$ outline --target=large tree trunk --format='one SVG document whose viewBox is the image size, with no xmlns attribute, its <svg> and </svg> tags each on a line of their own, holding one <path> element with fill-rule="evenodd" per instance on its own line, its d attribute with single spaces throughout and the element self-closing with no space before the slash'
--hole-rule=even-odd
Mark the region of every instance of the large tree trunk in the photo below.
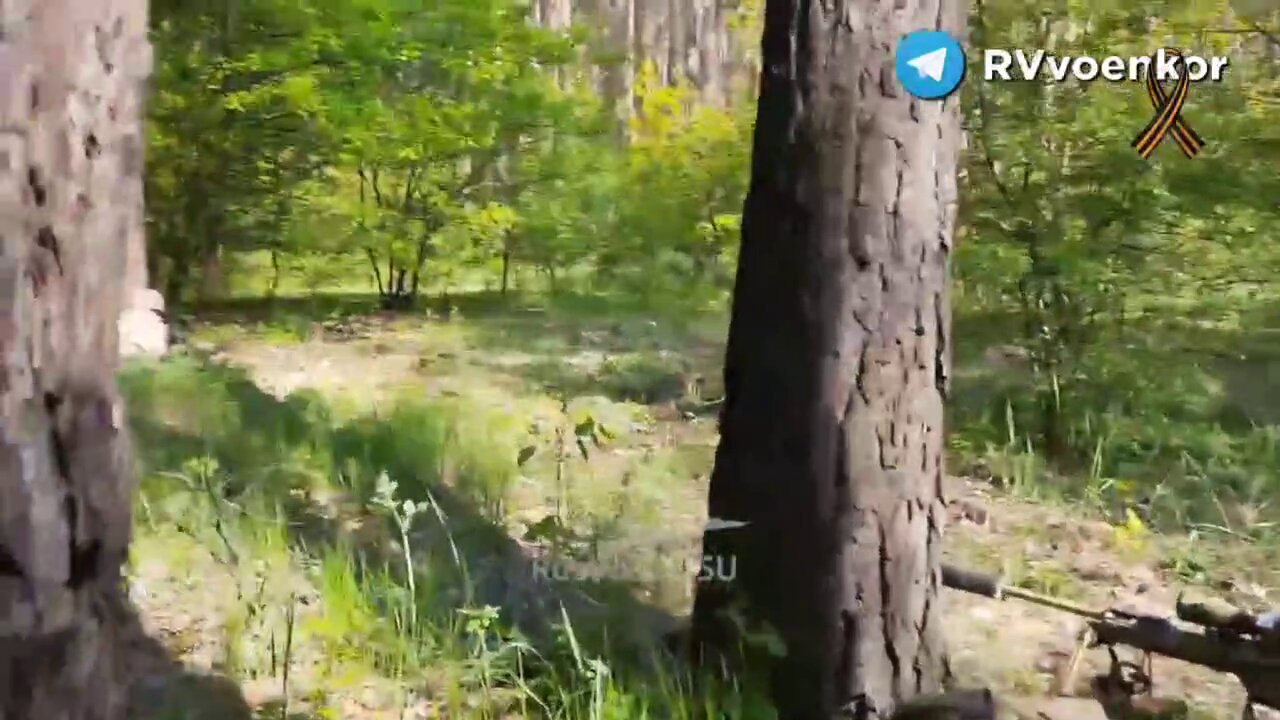
<svg viewBox="0 0 1280 720">
<path fill-rule="evenodd" d="M 140 245 L 143 225 L 141 104 L 144 80 L 150 70 L 146 0 L 20 0 L 0 4 L 0 117 L 0 385 L 0 716 L 8 720 L 105 720 L 124 716 L 124 691 L 108 610 L 119 591 L 130 531 L 131 474 L 121 405 L 114 378 L 117 361 L 117 322 L 130 274 L 128 258 Z"/>
<path fill-rule="evenodd" d="M 746 617 L 748 629 L 773 634 L 785 644 L 785 656 L 747 651 L 747 670 L 765 667 L 782 718 L 887 718 L 906 699 L 938 690 L 949 674 L 939 609 L 944 434 L 943 411 L 949 364 L 948 261 L 955 215 L 957 155 L 961 139 L 956 101 L 919 101 L 904 93 L 894 76 L 893 50 L 902 34 L 926 27 L 962 33 L 965 3 L 952 0 L 847 0 L 833 9 L 812 0 L 767 0 L 763 47 L 764 61 L 753 160 L 725 367 L 726 397 L 709 503 L 711 517 L 750 523 L 737 529 L 707 530 L 703 552 L 721 561 L 734 557 L 739 574 L 733 583 L 702 582 L 697 591 L 693 638 L 701 659 L 724 658 L 745 638 L 728 616 Z"/>
</svg>

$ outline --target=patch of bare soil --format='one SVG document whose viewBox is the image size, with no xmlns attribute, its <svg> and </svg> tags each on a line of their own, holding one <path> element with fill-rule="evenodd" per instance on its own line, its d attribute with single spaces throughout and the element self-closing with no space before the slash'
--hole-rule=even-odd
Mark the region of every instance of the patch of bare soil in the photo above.
<svg viewBox="0 0 1280 720">
<path fill-rule="evenodd" d="M 1090 609 L 1119 608 L 1160 617 L 1171 617 L 1179 594 L 1188 585 L 1165 566 L 1178 538 L 1126 538 L 1114 527 L 1073 508 L 1046 506 L 1009 498 L 982 482 L 956 479 L 951 490 L 954 516 L 948 535 L 947 560 L 952 563 L 1003 573 L 1009 583 L 1056 596 Z M 965 684 L 988 686 L 1008 700 L 1011 717 L 1039 720 L 1089 720 L 1107 715 L 1079 684 L 1059 692 L 1053 687 L 1086 622 L 1078 616 L 1014 599 L 1000 601 L 948 591 L 946 619 L 955 670 Z M 226 349 L 225 358 L 246 367 L 262 386 L 283 395 L 299 388 L 352 390 L 354 386 L 375 396 L 413 382 L 443 385 L 455 379 L 422 367 L 424 355 L 447 359 L 453 350 L 427 349 L 416 340 L 399 343 L 382 339 L 341 342 L 315 341 L 287 347 L 247 344 Z M 1239 717 L 1245 696 L 1234 677 L 1157 656 L 1152 665 L 1156 695 L 1189 701 L 1197 718 L 1219 720 Z M 1267 593 L 1256 569 L 1274 564 L 1256 547 L 1243 554 L 1224 549 L 1213 572 L 1220 590 L 1236 602 L 1262 604 Z M 653 408 L 656 421 L 646 437 L 618 453 L 714 441 L 714 422 Z M 668 501 L 666 528 L 680 535 L 677 545 L 696 540 L 705 509 L 706 477 L 699 477 Z M 1083 682 L 1106 671 L 1108 655 L 1104 649 L 1088 650 L 1078 676 Z M 177 589 L 165 608 L 201 607 Z M 198 617 L 165 621 L 202 636 Z M 495 375 L 499 361 L 483 369 Z"/>
<path fill-rule="evenodd" d="M 130 568 L 129 596 L 138 618 L 128 628 L 132 637 L 125 661 L 133 678 L 131 720 L 250 720 L 285 717 L 306 720 L 334 716 L 356 720 L 409 720 L 439 717 L 423 699 L 410 695 L 405 684 L 367 674 L 335 685 L 332 650 L 302 628 L 324 621 L 324 600 L 301 574 L 254 567 L 233 567 L 199 546 L 179 538 L 150 538 L 141 540 L 143 550 Z M 273 634 L 280 625 L 278 616 L 292 605 L 294 636 L 288 643 Z"/>
<path fill-rule="evenodd" d="M 958 480 L 953 485 L 953 525 L 949 528 L 947 555 L 951 563 L 1005 573 L 1009 583 L 1057 597 L 1086 610 L 1114 609 L 1173 620 L 1179 593 L 1189 588 L 1164 567 L 1166 541 L 1156 536 L 1147 537 L 1142 545 L 1107 523 L 1072 514 L 1070 508 L 1046 507 L 999 497 L 981 482 Z M 999 601 L 949 590 L 946 617 L 956 673 L 968 683 L 996 688 L 1008 699 L 1012 716 L 1037 720 L 1083 720 L 1108 717 L 1093 697 L 1089 681 L 1108 670 L 1109 657 L 1105 647 L 1088 650 L 1074 682 L 1065 688 L 1066 669 L 1086 624 L 1083 617 L 1012 598 Z M 1246 698 L 1236 678 L 1176 660 L 1155 656 L 1151 665 L 1155 697 L 1186 700 L 1194 718 L 1215 719 L 1239 718 Z M 1254 583 L 1222 579 L 1218 591 L 1235 602 L 1258 604 L 1267 591 Z M 1134 650 L 1119 648 L 1121 660 L 1143 661 Z"/>
<path fill-rule="evenodd" d="M 416 373 L 420 357 L 416 347 L 363 340 L 340 342 L 313 340 L 296 344 L 283 345 L 260 342 L 237 343 L 223 350 L 217 358 L 244 368 L 250 372 L 259 386 L 280 399 L 303 388 L 323 392 L 350 392 L 371 393 L 374 399 L 393 393 Z"/>
</svg>

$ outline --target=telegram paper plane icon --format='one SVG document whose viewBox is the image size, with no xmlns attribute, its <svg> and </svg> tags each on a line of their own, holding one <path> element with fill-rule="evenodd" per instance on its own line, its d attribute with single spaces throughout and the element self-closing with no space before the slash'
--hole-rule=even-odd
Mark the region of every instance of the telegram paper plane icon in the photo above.
<svg viewBox="0 0 1280 720">
<path fill-rule="evenodd" d="M 951 94 L 961 83 L 965 75 L 966 61 L 963 49 L 955 39 L 946 32 L 923 30 L 910 33 L 901 38 L 896 49 L 896 72 L 901 85 L 909 94 L 922 99 L 941 99 Z"/>
<path fill-rule="evenodd" d="M 907 61 L 908 65 L 919 72 L 920 77 L 926 77 L 935 82 L 941 82 L 944 73 L 947 55 L 947 48 L 943 47 Z"/>
</svg>

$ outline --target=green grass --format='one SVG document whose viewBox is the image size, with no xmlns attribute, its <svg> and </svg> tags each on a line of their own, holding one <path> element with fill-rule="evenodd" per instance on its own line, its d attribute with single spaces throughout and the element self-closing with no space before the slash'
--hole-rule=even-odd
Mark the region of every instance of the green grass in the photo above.
<svg viewBox="0 0 1280 720">
<path fill-rule="evenodd" d="M 1280 495 L 1280 337 L 1270 328 L 1275 318 L 1215 314 L 1196 321 L 1151 313 L 1102 338 L 1069 371 L 1052 378 L 990 366 L 983 353 L 1018 336 L 1018 319 L 1008 313 L 959 308 L 956 315 L 955 384 L 948 410 L 953 468 L 964 472 L 977 464 L 1037 496 L 1082 499 L 1109 507 L 1141 497 L 1149 499 L 1153 515 L 1168 528 L 1224 521 L 1222 506 L 1276 518 L 1266 500 Z M 475 293 L 452 296 L 457 313 L 452 323 L 436 324 L 425 341 L 421 369 L 434 376 L 452 377 L 468 370 L 479 376 L 514 375 L 532 397 L 600 395 L 613 401 L 649 405 L 671 402 L 681 409 L 705 415 L 722 394 L 720 370 L 724 328 L 723 313 L 671 312 L 619 296 L 564 293 L 555 296 Z M 377 304 L 372 296 L 322 293 L 265 301 L 242 297 L 205 309 L 214 322 L 202 326 L 196 335 L 217 346 L 252 337 L 256 342 L 280 346 L 301 342 L 329 328 L 356 323 Z M 1066 455 L 1047 463 L 1042 435 L 1044 404 L 1054 406 Z M 1233 530 L 1266 530 L 1268 519 L 1258 518 L 1250 529 L 1231 519 Z"/>
<path fill-rule="evenodd" d="M 953 468 L 991 473 L 1011 488 L 1037 497 L 1082 500 L 1107 510 L 1143 500 L 1153 521 L 1170 530 L 1183 531 L 1194 524 L 1225 524 L 1235 531 L 1259 536 L 1268 534 L 1280 511 L 1270 500 L 1280 496 L 1280 418 L 1270 414 L 1280 399 L 1280 346 L 1264 327 L 1252 333 L 1227 333 L 1213 326 L 1196 328 L 1147 323 L 1095 347 L 1066 375 L 1039 378 L 1024 370 L 985 366 L 980 352 L 1011 333 L 985 337 L 982 325 L 1007 326 L 986 316 L 968 318 L 957 316 L 957 387 L 949 409 Z M 1058 418 L 1065 454 L 1052 462 L 1046 461 L 1042 434 L 1046 404 Z"/>
<path fill-rule="evenodd" d="M 521 420 L 456 399 L 405 401 L 387 413 L 342 417 L 315 393 L 301 392 L 281 400 L 262 393 L 243 371 L 178 355 L 161 363 L 134 363 L 122 377 L 144 466 L 134 564 L 159 563 L 181 580 L 176 591 L 217 617 L 215 667 L 234 678 L 282 677 L 290 667 L 293 703 L 320 717 L 340 716 L 339 699 L 375 681 L 402 702 L 439 702 L 450 717 L 538 716 L 564 718 L 694 717 L 709 702 L 719 717 L 763 717 L 735 692 L 695 693 L 689 680 L 651 646 L 619 633 L 610 639 L 600 618 L 553 615 L 529 630 L 498 608 L 502 596 L 481 575 L 487 560 L 512 554 L 502 503 L 523 471 L 518 456 L 529 435 Z M 622 587 L 609 601 L 626 605 L 628 594 Z M 588 508 L 604 501 L 580 494 Z"/>
<path fill-rule="evenodd" d="M 612 298 L 466 295 L 448 321 L 417 313 L 372 325 L 368 296 L 319 296 L 266 303 L 242 299 L 209 309 L 195 336 L 222 349 L 289 353 L 295 365 L 311 358 L 301 341 L 319 339 L 318 352 L 348 354 L 324 392 L 302 389 L 281 398 L 264 391 L 246 370 L 186 355 L 132 366 L 123 377 L 145 472 L 139 499 L 139 556 L 187 572 L 189 596 L 214 591 L 218 667 L 236 678 L 278 678 L 289 666 L 291 707 L 320 717 L 342 717 L 342 702 L 374 685 L 394 704 L 430 703 L 448 717 L 693 718 L 713 704 L 715 717 L 766 717 L 765 704 L 731 688 L 695 693 L 691 679 L 657 653 L 646 617 L 660 621 L 687 604 L 688 579 L 677 573 L 641 584 L 623 581 L 560 588 L 566 611 L 510 581 L 531 574 L 519 564 L 515 538 L 572 554 L 618 555 L 642 574 L 656 561 L 684 550 L 668 540 L 685 520 L 695 529 L 716 439 L 712 422 L 688 420 L 718 396 L 723 316 L 645 314 Z M 1071 459 L 1049 463 L 1036 443 L 1035 376 L 985 367 L 982 350 L 1005 336 L 962 312 L 957 319 L 956 382 L 950 409 L 951 468 L 982 470 L 1023 498 L 1079 504 L 1104 514 L 1147 497 L 1152 515 L 1170 534 L 1167 571 L 1190 582 L 1214 582 L 1220 567 L 1240 560 L 1219 541 L 1243 535 L 1260 554 L 1273 545 L 1265 499 L 1279 488 L 1275 424 L 1240 421 L 1239 389 L 1200 353 L 1173 363 L 1156 336 L 1133 340 L 1123 352 L 1101 352 L 1058 392 Z M 1027 588 L 1075 597 L 1080 583 L 1058 567 L 1013 563 L 1011 580 Z M 417 360 L 384 397 L 369 390 L 385 352 L 408 352 Z M 1271 363 L 1272 345 L 1257 340 L 1248 350 L 1257 363 Z M 555 539 L 537 535 L 556 519 Z M 669 406 L 683 411 L 668 419 L 657 417 Z"/>
</svg>

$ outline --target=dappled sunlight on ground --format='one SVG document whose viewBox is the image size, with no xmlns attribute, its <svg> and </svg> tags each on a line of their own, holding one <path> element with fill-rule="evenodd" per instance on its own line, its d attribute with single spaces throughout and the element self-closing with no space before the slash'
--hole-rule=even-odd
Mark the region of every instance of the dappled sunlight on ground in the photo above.
<svg viewBox="0 0 1280 720">
<path fill-rule="evenodd" d="M 470 716 L 491 705 L 509 710 L 529 696 L 508 678 L 499 682 L 478 667 L 509 667 L 520 643 L 490 630 L 486 606 L 553 647 L 562 605 L 585 645 L 615 657 L 643 658 L 688 610 L 714 452 L 719 360 L 712 337 L 644 322 L 620 331 L 603 320 L 478 313 L 445 320 L 412 317 L 328 320 L 289 343 L 269 331 L 214 325 L 199 326 L 185 355 L 131 369 L 125 380 L 146 470 L 133 569 L 135 599 L 151 631 L 191 668 L 236 678 L 254 707 L 333 713 L 352 718 Z M 1014 584 L 1099 608 L 1119 603 L 1167 613 L 1182 586 L 1211 586 L 1237 602 L 1256 605 L 1276 582 L 1264 544 L 1232 543 L 1230 534 L 1129 536 L 1108 522 L 1105 504 L 1068 506 L 1048 495 L 1032 498 L 1001 465 L 983 460 L 983 478 L 953 481 L 953 508 L 979 508 L 955 516 L 946 553 L 955 562 L 1002 573 Z M 959 676 L 1033 703 L 1041 702 L 1061 656 L 1069 652 L 1080 624 L 1068 614 L 947 593 L 946 621 Z M 1159 691 L 1215 708 L 1236 707 L 1241 695 L 1232 680 L 1170 661 L 1158 662 Z M 608 569 L 604 578 L 573 574 L 591 567 Z M 547 578 L 547 564 L 578 569 Z M 415 567 L 416 585 L 406 586 L 404 567 Z"/>
</svg>

